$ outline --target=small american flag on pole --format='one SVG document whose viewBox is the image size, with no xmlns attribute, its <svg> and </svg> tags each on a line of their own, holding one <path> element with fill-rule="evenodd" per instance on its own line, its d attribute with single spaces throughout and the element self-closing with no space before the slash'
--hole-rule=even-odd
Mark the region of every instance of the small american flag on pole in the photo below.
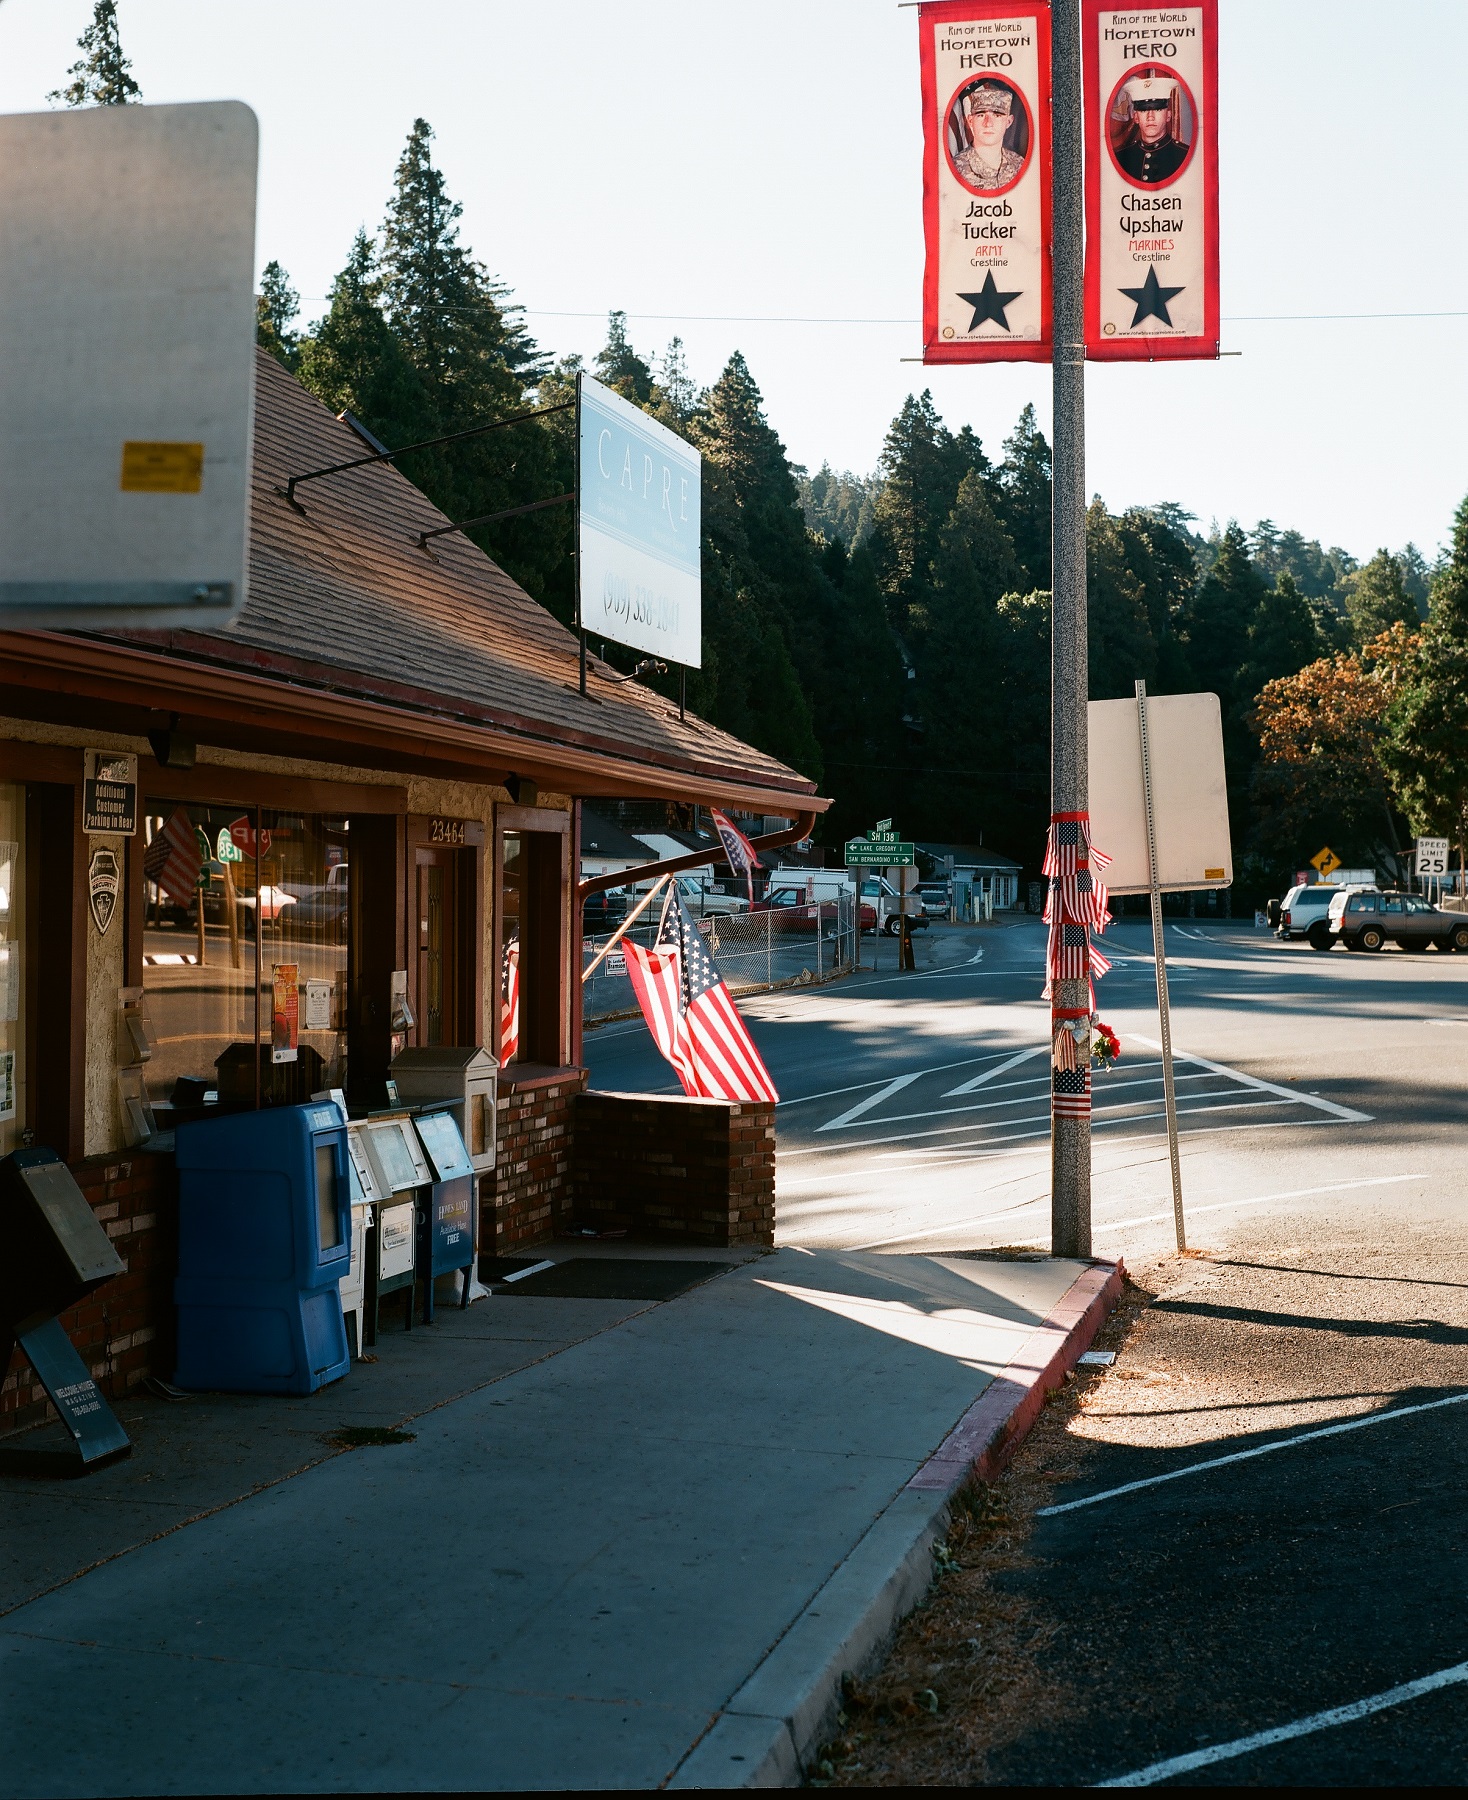
<svg viewBox="0 0 1468 1800">
<path fill-rule="evenodd" d="M 746 880 L 750 901 L 753 902 L 752 870 L 760 865 L 760 859 L 752 843 L 722 811 L 711 807 L 710 812 L 726 858 L 735 874 L 744 873 Z"/>
<path fill-rule="evenodd" d="M 654 948 L 648 950 L 625 939 L 627 970 L 642 1011 L 661 1053 L 673 1065 L 688 1096 L 736 1101 L 778 1101 L 778 1094 L 718 971 L 694 920 L 679 895 L 665 914 Z"/>
<path fill-rule="evenodd" d="M 1091 1091 L 1089 1064 L 1081 1067 L 1065 1068 L 1054 1068 L 1052 1072 L 1052 1117 L 1089 1118 L 1091 1110 Z"/>
</svg>

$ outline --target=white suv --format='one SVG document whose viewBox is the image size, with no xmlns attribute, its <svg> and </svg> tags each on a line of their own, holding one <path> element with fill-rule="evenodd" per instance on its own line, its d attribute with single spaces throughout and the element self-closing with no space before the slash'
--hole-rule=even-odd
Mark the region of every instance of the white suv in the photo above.
<svg viewBox="0 0 1468 1800">
<path fill-rule="evenodd" d="M 1325 948 L 1329 943 L 1329 910 L 1331 901 L 1341 890 L 1336 884 L 1318 883 L 1291 887 L 1281 902 L 1277 936 L 1286 940 L 1309 937 L 1312 926 L 1319 926 L 1316 937 L 1325 936 Z"/>
</svg>

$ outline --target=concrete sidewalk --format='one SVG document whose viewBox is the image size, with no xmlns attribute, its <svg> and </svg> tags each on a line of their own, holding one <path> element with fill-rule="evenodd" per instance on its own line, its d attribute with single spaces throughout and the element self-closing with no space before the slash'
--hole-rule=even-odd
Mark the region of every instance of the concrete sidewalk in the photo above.
<svg viewBox="0 0 1468 1800">
<path fill-rule="evenodd" d="M 499 1295 L 412 1337 L 382 1340 L 382 1362 L 308 1402 L 201 1400 L 170 1412 L 150 1470 L 147 1432 L 132 1462 L 73 1486 L 6 1483 L 0 1494 L 7 1539 L 69 1546 L 43 1580 L 62 1583 L 14 1607 L 0 1624 L 1 1791 L 13 1795 L 716 1786 L 789 1781 L 830 1711 L 842 1668 L 857 1667 L 927 1584 L 929 1551 L 953 1484 L 1043 1380 L 1083 1349 L 1107 1305 L 1108 1268 L 1073 1263 L 784 1251 L 744 1261 L 671 1301 L 653 1305 Z M 335 1454 L 321 1444 L 345 1406 L 358 1422 L 411 1422 L 412 1442 Z M 406 1406 L 395 1369 L 430 1358 L 438 1369 L 434 1411 Z M 168 1471 L 188 1485 L 199 1518 L 171 1529 Z M 262 1475 L 267 1446 L 296 1436 Z"/>
</svg>

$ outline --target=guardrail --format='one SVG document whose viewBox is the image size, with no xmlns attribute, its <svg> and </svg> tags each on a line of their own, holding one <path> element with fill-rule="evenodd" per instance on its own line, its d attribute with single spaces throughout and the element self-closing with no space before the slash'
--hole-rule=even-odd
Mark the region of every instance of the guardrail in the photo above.
<svg viewBox="0 0 1468 1800">
<path fill-rule="evenodd" d="M 857 911 L 854 896 L 784 908 L 710 916 L 697 921 L 720 975 L 733 994 L 767 991 L 806 979 L 819 980 L 854 969 L 858 959 Z M 619 944 L 582 985 L 583 1019 L 588 1022 L 638 1010 Z M 659 908 L 656 902 L 626 935 L 643 946 L 651 946 L 657 937 Z M 583 969 L 591 962 L 611 934 L 583 939 Z"/>
</svg>

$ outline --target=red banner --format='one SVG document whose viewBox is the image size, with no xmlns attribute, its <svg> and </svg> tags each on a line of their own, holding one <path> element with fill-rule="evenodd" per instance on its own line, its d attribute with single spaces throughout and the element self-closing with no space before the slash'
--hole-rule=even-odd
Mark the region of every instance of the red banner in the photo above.
<svg viewBox="0 0 1468 1800">
<path fill-rule="evenodd" d="M 1136 0 L 1082 0 L 1086 144 L 1085 334 L 1087 357 L 1098 360 L 1215 358 L 1219 348 L 1219 277 L 1217 139 L 1217 0 L 1161 7 Z"/>
<path fill-rule="evenodd" d="M 925 363 L 1050 359 L 1051 350 L 1050 205 L 1050 14 L 1043 0 L 1004 5 L 991 0 L 933 0 L 918 7 L 924 138 L 924 223 L 926 254 L 923 307 Z"/>
</svg>

